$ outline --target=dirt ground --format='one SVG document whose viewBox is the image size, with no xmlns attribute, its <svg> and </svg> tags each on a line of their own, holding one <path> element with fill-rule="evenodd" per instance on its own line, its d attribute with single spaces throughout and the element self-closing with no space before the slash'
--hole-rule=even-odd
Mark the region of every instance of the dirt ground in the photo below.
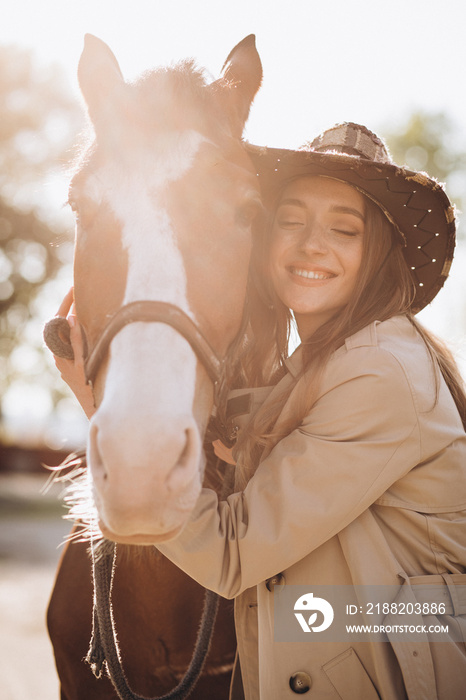
<svg viewBox="0 0 466 700">
<path fill-rule="evenodd" d="M 59 700 L 58 683 L 51 646 L 47 634 L 45 623 L 45 614 L 60 553 L 60 544 L 71 526 L 61 518 L 64 511 L 55 488 L 45 496 L 39 493 L 46 480 L 47 476 L 15 475 L 0 474 L 0 700 Z"/>
</svg>

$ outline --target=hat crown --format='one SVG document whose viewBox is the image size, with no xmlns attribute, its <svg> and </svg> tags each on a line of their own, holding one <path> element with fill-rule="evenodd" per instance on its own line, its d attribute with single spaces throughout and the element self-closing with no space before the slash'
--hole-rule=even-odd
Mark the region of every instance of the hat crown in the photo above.
<svg viewBox="0 0 466 700">
<path fill-rule="evenodd" d="M 364 126 L 348 122 L 333 126 L 325 131 L 311 142 L 310 149 L 316 152 L 335 152 L 357 157 L 374 162 L 385 163 L 393 163 L 386 146 L 382 140 L 372 132 Z"/>
</svg>

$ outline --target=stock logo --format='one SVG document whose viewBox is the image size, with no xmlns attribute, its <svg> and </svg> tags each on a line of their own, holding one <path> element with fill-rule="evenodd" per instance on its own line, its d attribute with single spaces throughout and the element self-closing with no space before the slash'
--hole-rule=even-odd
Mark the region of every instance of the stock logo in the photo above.
<svg viewBox="0 0 466 700">
<path fill-rule="evenodd" d="M 295 616 L 304 632 L 321 632 L 329 628 L 333 621 L 334 617 L 334 612 L 332 607 L 329 602 L 322 598 L 314 597 L 312 593 L 306 593 L 297 600 L 294 606 Z M 323 621 L 319 626 L 314 626 L 318 616 L 319 611 L 323 616 Z M 302 612 L 295 611 L 304 611 L 309 614 L 307 621 Z"/>
</svg>

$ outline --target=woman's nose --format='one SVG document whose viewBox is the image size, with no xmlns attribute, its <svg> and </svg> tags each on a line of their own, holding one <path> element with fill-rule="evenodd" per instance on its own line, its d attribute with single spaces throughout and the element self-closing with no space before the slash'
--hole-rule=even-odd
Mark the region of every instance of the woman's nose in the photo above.
<svg viewBox="0 0 466 700">
<path fill-rule="evenodd" d="M 315 224 L 308 224 L 303 231 L 300 243 L 303 250 L 310 251 L 325 252 L 327 249 L 327 243 L 325 233 L 322 228 Z"/>
</svg>

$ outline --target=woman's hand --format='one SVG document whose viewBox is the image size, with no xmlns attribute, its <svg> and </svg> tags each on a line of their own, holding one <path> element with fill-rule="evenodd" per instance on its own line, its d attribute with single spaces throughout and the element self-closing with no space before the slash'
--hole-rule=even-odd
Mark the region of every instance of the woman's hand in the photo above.
<svg viewBox="0 0 466 700">
<path fill-rule="evenodd" d="M 89 420 L 96 411 L 91 387 L 86 382 L 84 370 L 83 351 L 83 345 L 81 331 L 75 312 L 73 288 L 71 288 L 64 298 L 56 315 L 67 319 L 70 329 L 70 339 L 74 354 L 74 360 L 65 359 L 54 355 L 55 364 L 60 372 L 62 378 L 68 385 L 75 395 Z"/>
<path fill-rule="evenodd" d="M 232 451 L 229 447 L 228 449 L 219 439 L 212 442 L 213 447 L 215 455 L 220 459 L 228 464 L 235 465 L 236 462 L 232 455 Z"/>
</svg>

